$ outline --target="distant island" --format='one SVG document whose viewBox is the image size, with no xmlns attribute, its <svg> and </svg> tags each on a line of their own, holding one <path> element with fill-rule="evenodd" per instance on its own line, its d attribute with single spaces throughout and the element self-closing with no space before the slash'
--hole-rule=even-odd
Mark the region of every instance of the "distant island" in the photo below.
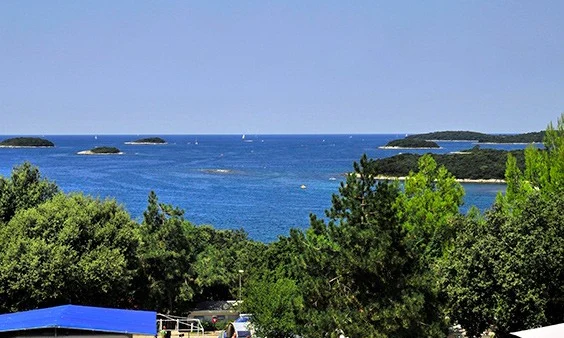
<svg viewBox="0 0 564 338">
<path fill-rule="evenodd" d="M 12 138 L 4 140 L 0 142 L 0 147 L 55 147 L 54 143 L 48 140 L 40 138 L 34 137 L 15 137 L 17 138 Z"/>
<path fill-rule="evenodd" d="M 150 137 L 148 138 L 142 138 L 134 141 L 126 142 L 124 143 L 127 144 L 147 144 L 145 145 L 154 144 L 164 144 L 168 143 L 163 139 L 159 137 Z"/>
<path fill-rule="evenodd" d="M 508 135 L 490 134 L 468 131 L 438 131 L 440 132 L 435 132 L 420 134 L 407 135 L 405 139 L 412 139 L 429 140 L 433 141 L 437 140 L 444 141 L 473 141 L 479 143 L 542 143 L 545 133 L 544 131 Z"/>
<path fill-rule="evenodd" d="M 118 148 L 114 147 L 100 146 L 102 147 L 97 147 L 92 149 L 78 152 L 79 155 L 98 155 L 119 154 L 123 154 Z"/>
<path fill-rule="evenodd" d="M 430 141 L 422 139 L 414 138 L 406 138 L 402 139 L 399 139 L 388 142 L 385 146 L 379 147 L 381 149 L 439 149 L 440 147 L 436 142 Z"/>
<path fill-rule="evenodd" d="M 466 180 L 470 181 L 485 182 L 503 182 L 505 175 L 507 157 L 509 153 L 516 157 L 517 164 L 523 171 L 524 165 L 524 150 L 512 150 L 512 151 L 488 149 L 481 149 L 478 145 L 473 148 L 468 150 L 446 154 L 431 154 L 439 166 L 443 165 L 458 179 L 462 181 Z M 398 178 L 407 176 L 410 171 L 417 171 L 417 164 L 419 159 L 422 155 L 406 153 L 375 160 L 370 164 L 374 166 L 374 172 L 381 178 Z"/>
</svg>

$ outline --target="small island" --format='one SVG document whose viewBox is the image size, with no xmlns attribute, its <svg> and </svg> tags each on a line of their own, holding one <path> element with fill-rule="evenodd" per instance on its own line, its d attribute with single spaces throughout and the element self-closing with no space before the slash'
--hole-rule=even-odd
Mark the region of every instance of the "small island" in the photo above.
<svg viewBox="0 0 564 338">
<path fill-rule="evenodd" d="M 125 142 L 125 144 L 142 145 L 150 145 L 163 144 L 167 144 L 166 140 L 163 139 L 159 137 L 150 137 L 148 138 L 144 138 L 133 141 L 127 142 Z"/>
<path fill-rule="evenodd" d="M 399 139 L 388 142 L 385 146 L 378 147 L 381 149 L 439 149 L 440 147 L 436 142 L 430 141 L 422 139 L 412 138 L 406 138 L 402 139 Z"/>
<path fill-rule="evenodd" d="M 119 149 L 115 147 L 101 146 L 102 147 L 97 147 L 92 149 L 78 152 L 79 155 L 115 155 L 124 154 Z"/>
<path fill-rule="evenodd" d="M 12 138 L 4 140 L 0 142 L 0 147 L 19 148 L 23 148 L 30 147 L 28 148 L 43 147 L 55 147 L 54 143 L 48 140 L 36 137 L 15 137 L 17 138 Z"/>
</svg>

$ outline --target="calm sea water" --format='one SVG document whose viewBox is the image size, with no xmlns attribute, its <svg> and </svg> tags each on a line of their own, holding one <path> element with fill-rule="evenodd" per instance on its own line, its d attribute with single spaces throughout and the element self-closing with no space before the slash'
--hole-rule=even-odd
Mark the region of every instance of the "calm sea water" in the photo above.
<svg viewBox="0 0 564 338">
<path fill-rule="evenodd" d="M 392 139 L 400 138 L 405 135 L 246 135 L 244 139 L 239 135 L 169 135 L 163 136 L 169 143 L 165 145 L 128 145 L 124 143 L 147 135 L 83 135 L 77 136 L 56 135 L 44 137 L 54 142 L 57 147 L 26 149 L 0 148 L 0 175 L 8 176 L 13 167 L 27 161 L 39 167 L 43 175 L 56 182 L 64 192 L 80 191 L 93 196 L 114 198 L 128 210 L 134 219 L 141 220 L 149 191 L 155 190 L 161 202 L 175 205 L 185 210 L 185 218 L 196 224 L 210 224 L 217 228 L 246 230 L 253 239 L 267 242 L 275 240 L 279 235 L 287 235 L 291 227 L 306 228 L 309 224 L 309 213 L 323 215 L 324 210 L 330 207 L 332 194 L 336 193 L 345 173 L 351 171 L 353 161 L 357 161 L 364 153 L 373 158 L 389 157 L 401 151 L 377 149 Z M 466 192 L 464 211 L 472 204 L 484 211 L 491 205 L 498 191 L 503 190 L 506 186 L 495 184 L 464 184 Z M 117 156 L 96 156 L 76 155 L 80 151 L 103 145 L 119 147 L 125 154 Z M 440 142 L 443 148 L 433 152 L 442 153 L 471 148 L 470 142 Z M 522 148 L 522 145 L 488 145 L 483 147 L 510 149 Z"/>
</svg>

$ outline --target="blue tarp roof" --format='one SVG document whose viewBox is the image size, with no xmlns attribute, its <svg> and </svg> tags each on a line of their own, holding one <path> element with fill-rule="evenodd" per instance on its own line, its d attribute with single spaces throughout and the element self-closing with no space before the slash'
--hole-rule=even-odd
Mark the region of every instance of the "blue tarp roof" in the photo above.
<svg viewBox="0 0 564 338">
<path fill-rule="evenodd" d="M 26 330 L 48 328 L 59 328 L 120 333 L 153 335 L 156 334 L 156 312 L 95 307 L 71 305 L 64 305 L 55 307 L 12 313 L 0 315 L 0 332 Z"/>
</svg>

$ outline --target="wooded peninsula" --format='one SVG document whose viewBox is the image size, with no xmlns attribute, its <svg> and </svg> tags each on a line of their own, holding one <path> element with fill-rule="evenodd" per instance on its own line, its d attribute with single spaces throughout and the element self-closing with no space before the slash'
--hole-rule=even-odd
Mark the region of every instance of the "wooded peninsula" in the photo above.
<svg viewBox="0 0 564 338">
<path fill-rule="evenodd" d="M 473 148 L 459 152 L 444 154 L 430 154 L 440 167 L 441 164 L 458 179 L 481 180 L 502 180 L 504 177 L 508 154 L 510 154 L 516 158 L 517 165 L 522 171 L 525 167 L 524 150 L 515 150 L 511 151 L 488 149 L 481 149 L 478 145 Z M 397 177 L 405 177 L 411 172 L 417 170 L 419 160 L 423 155 L 407 153 L 380 159 L 376 159 L 370 164 L 374 167 L 372 169 L 378 176 Z"/>
<path fill-rule="evenodd" d="M 415 134 L 406 136 L 406 139 L 438 140 L 445 141 L 474 141 L 480 143 L 542 143 L 545 135 L 545 131 L 533 132 L 517 134 L 509 134 L 505 135 L 501 134 L 490 134 L 468 131 L 438 131 L 440 132 L 435 132 L 420 134 Z"/>
</svg>

